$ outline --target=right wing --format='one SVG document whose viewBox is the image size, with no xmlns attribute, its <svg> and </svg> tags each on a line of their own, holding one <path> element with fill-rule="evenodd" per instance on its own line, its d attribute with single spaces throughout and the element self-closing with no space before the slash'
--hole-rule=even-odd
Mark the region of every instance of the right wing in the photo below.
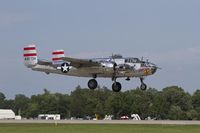
<svg viewBox="0 0 200 133">
<path fill-rule="evenodd" d="M 76 68 L 85 67 L 91 67 L 100 66 L 102 65 L 98 62 L 95 62 L 91 60 L 84 59 L 80 59 L 67 57 L 62 57 L 60 58 L 64 61 L 70 62 L 70 65 L 76 67 Z"/>
</svg>

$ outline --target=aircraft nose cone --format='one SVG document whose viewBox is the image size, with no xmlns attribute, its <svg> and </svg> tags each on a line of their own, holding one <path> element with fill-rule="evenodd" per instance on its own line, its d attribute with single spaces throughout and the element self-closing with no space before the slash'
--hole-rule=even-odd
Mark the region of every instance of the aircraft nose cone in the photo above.
<svg viewBox="0 0 200 133">
<path fill-rule="evenodd" d="M 153 66 L 151 70 L 152 72 L 153 75 L 157 70 L 157 67 L 155 66 Z"/>
</svg>

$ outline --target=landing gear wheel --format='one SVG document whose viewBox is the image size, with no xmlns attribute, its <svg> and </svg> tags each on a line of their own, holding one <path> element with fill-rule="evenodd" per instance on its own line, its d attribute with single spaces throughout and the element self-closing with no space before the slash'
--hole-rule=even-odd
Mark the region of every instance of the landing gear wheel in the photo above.
<svg viewBox="0 0 200 133">
<path fill-rule="evenodd" d="M 147 89 L 147 85 L 143 83 L 142 83 L 140 87 L 141 90 L 145 91 Z"/>
<path fill-rule="evenodd" d="M 92 90 L 96 89 L 98 85 L 97 81 L 94 79 L 92 79 L 88 81 L 88 87 Z"/>
<path fill-rule="evenodd" d="M 112 90 L 115 92 L 120 92 L 120 91 L 122 87 L 120 83 L 118 82 L 114 83 L 112 85 Z"/>
</svg>

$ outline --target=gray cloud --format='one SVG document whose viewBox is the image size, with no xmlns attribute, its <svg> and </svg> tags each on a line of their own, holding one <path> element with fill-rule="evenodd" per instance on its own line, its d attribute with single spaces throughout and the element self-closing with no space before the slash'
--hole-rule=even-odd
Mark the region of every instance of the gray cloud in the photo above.
<svg viewBox="0 0 200 133">
<path fill-rule="evenodd" d="M 47 0 L 41 1 L 33 1 L 22 0 L 18 1 L 2 1 L 0 7 L 0 59 L 1 63 L 0 76 L 0 91 L 4 92 L 9 98 L 13 98 L 15 94 L 22 93 L 29 95 L 42 92 L 43 87 L 55 92 L 69 93 L 73 88 L 79 84 L 84 87 L 87 87 L 87 82 L 88 78 L 80 78 L 55 75 L 45 75 L 44 73 L 34 72 L 23 66 L 23 47 L 29 43 L 35 42 L 38 48 L 39 58 L 46 59 L 51 59 L 51 52 L 56 49 L 64 49 L 67 56 L 82 58 L 105 57 L 118 53 L 125 56 L 142 57 L 151 61 L 163 68 L 154 75 L 148 78 L 144 81 L 151 87 L 160 88 L 172 85 L 178 85 L 182 87 L 187 91 L 191 92 L 200 87 L 197 79 L 200 79 L 199 69 L 200 65 L 199 60 L 200 56 L 199 37 L 200 33 L 199 26 L 200 18 L 198 13 L 200 12 L 199 1 L 173 0 L 163 1 L 121 1 L 113 0 L 91 1 L 51 1 Z M 125 82 L 122 78 L 123 90 L 137 87 L 140 84 L 138 80 L 133 79 L 131 82 Z M 105 85 L 110 87 L 112 83 L 110 79 L 98 79 L 101 86 Z"/>
<path fill-rule="evenodd" d="M 20 24 L 24 23 L 29 22 L 32 20 L 31 17 L 28 16 L 28 15 L 20 13 L 2 13 L 1 11 L 0 16 L 0 28 L 9 28 L 17 25 Z"/>
</svg>

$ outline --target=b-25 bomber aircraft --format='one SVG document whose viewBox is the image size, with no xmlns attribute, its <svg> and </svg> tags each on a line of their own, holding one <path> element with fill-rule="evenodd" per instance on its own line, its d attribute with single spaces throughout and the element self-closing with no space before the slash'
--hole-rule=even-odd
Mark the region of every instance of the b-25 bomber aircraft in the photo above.
<svg viewBox="0 0 200 133">
<path fill-rule="evenodd" d="M 141 86 L 139 87 L 143 90 L 146 90 L 147 86 L 143 81 L 146 76 L 153 75 L 156 71 L 158 68 L 156 65 L 147 61 L 139 60 L 141 59 L 131 57 L 127 57 L 125 58 L 120 55 L 112 55 L 111 57 L 105 58 L 84 59 L 80 59 L 67 57 L 64 54 L 64 50 L 57 50 L 52 52 L 52 59 L 51 61 L 43 60 L 37 58 L 36 46 L 34 45 L 29 45 L 25 47 L 24 48 L 24 64 L 29 68 L 30 68 L 35 71 L 46 72 L 44 73 L 49 74 L 51 73 L 71 76 L 84 77 L 91 77 L 93 78 L 88 81 L 88 87 L 93 90 L 93 89 L 97 88 L 98 84 L 96 80 L 97 77 L 110 78 L 113 80 L 112 89 L 114 92 L 118 92 L 122 89 L 121 83 L 117 82 L 117 78 L 124 78 L 128 81 L 133 77 L 139 78 L 141 82 Z"/>
</svg>

